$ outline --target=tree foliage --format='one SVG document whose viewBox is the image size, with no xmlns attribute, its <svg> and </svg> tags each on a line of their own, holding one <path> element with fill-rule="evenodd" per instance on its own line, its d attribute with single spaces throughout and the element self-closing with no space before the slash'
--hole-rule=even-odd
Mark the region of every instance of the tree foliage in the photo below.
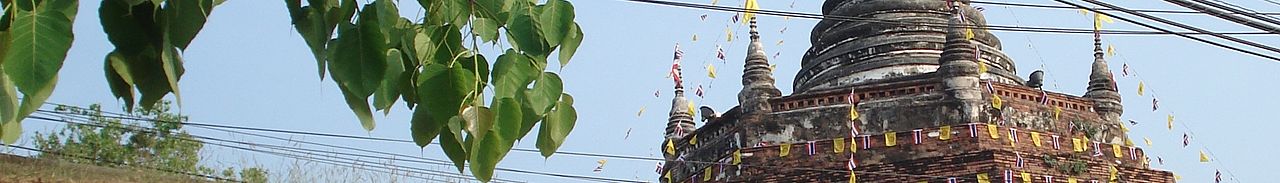
<svg viewBox="0 0 1280 183">
<path fill-rule="evenodd" d="M 34 141 L 37 148 L 49 153 L 40 153 L 39 158 L 61 159 L 66 161 L 112 167 L 141 166 L 179 172 L 195 172 L 205 175 L 215 175 L 214 169 L 199 165 L 201 158 L 199 153 L 203 146 L 203 142 L 195 139 L 184 130 L 182 123 L 168 123 L 152 122 L 147 127 L 133 121 L 123 121 L 117 118 L 103 116 L 103 110 L 96 104 L 86 108 L 59 106 L 54 111 L 84 116 L 89 120 L 83 124 L 70 124 L 58 131 L 45 134 L 37 133 Z M 172 113 L 169 102 L 163 101 L 148 109 L 139 108 L 131 112 L 131 115 L 149 121 L 186 122 L 189 117 Z M 266 182 L 266 170 L 258 167 L 241 169 L 239 176 L 226 173 L 227 170 L 235 171 L 229 168 L 223 172 L 224 177 L 238 179 L 248 182 Z M 77 158 L 63 158 L 64 156 Z"/>
<path fill-rule="evenodd" d="M 10 144 L 16 141 L 21 133 L 21 119 L 37 110 L 52 93 L 57 81 L 57 73 L 60 69 L 73 40 L 72 23 L 77 12 L 78 0 L 0 0 L 0 6 L 4 14 L 0 16 L 0 66 L 0 142 Z"/>
<path fill-rule="evenodd" d="M 425 9 L 424 19 L 413 20 L 400 16 L 398 1 L 378 0 L 365 4 L 350 0 L 307 0 L 305 7 L 300 0 L 285 0 L 295 27 L 313 53 L 322 79 L 327 75 L 337 84 L 348 104 L 366 130 L 374 129 L 373 112 L 377 110 L 387 113 L 398 100 L 414 111 L 410 123 L 413 140 L 422 148 L 438 140 L 441 148 L 461 172 L 469 162 L 471 173 L 484 182 L 491 179 L 494 167 L 517 142 L 539 126 L 537 145 L 545 157 L 553 154 L 574 126 L 576 115 L 570 95 L 564 93 L 561 78 L 547 67 L 551 55 L 556 52 L 560 67 L 567 65 L 582 40 L 583 32 L 574 20 L 573 4 L 565 0 L 549 0 L 541 5 L 535 0 L 419 0 L 418 5 Z M 510 46 L 492 61 L 478 51 L 478 44 L 500 45 L 503 40 Z"/>
</svg>

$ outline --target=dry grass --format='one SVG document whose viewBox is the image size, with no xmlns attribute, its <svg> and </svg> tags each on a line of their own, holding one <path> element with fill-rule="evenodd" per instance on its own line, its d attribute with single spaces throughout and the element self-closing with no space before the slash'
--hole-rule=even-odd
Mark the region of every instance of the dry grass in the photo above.
<svg viewBox="0 0 1280 183">
<path fill-rule="evenodd" d="M 0 183 L 19 182 L 133 182 L 210 182 L 202 179 L 198 179 L 187 176 L 152 170 L 117 168 L 73 163 L 54 160 L 37 159 L 5 154 L 0 154 Z"/>
</svg>

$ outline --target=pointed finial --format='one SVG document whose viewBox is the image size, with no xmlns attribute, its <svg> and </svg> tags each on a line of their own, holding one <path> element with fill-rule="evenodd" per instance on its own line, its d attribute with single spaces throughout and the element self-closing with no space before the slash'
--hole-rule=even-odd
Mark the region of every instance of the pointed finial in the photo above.
<svg viewBox="0 0 1280 183">
<path fill-rule="evenodd" d="M 749 21 L 749 31 L 750 37 L 753 41 L 759 39 L 759 33 L 757 29 L 757 22 L 756 17 L 751 17 L 751 19 Z"/>
</svg>

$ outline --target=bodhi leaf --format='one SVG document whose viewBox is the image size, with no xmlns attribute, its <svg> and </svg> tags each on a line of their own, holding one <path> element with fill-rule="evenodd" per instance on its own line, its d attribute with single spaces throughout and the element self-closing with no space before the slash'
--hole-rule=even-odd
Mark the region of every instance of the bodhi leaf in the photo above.
<svg viewBox="0 0 1280 183">
<path fill-rule="evenodd" d="M 489 18 L 478 18 L 473 21 L 472 28 L 475 35 L 480 37 L 483 42 L 492 42 L 498 40 L 498 30 L 500 26 L 501 26 L 499 22 Z"/>
<path fill-rule="evenodd" d="M 50 91 L 40 91 L 51 83 L 56 82 L 56 76 L 61 67 L 73 40 L 72 29 L 72 22 L 64 12 L 65 7 L 53 6 L 57 4 L 65 4 L 75 0 L 47 0 L 30 10 L 25 10 L 13 8 L 6 10 L 14 14 L 9 31 L 10 41 L 4 59 L 5 72 L 13 80 L 19 91 L 25 94 L 45 93 Z"/>
<path fill-rule="evenodd" d="M 381 82 L 381 84 L 375 93 L 374 100 L 375 109 L 384 111 L 384 113 L 390 111 L 389 109 L 396 101 L 399 97 L 400 86 L 401 82 L 401 76 L 405 70 L 402 58 L 402 54 L 399 49 L 388 49 L 386 53 L 386 62 L 387 66 L 384 74 L 384 78 Z"/>
<path fill-rule="evenodd" d="M 375 122 L 372 116 L 372 113 L 368 105 L 365 101 L 367 101 L 367 96 L 358 96 L 354 94 L 348 89 L 340 85 L 339 87 L 343 95 L 345 100 L 349 107 L 357 116 L 361 123 L 363 128 L 367 131 L 371 131 L 376 127 Z"/>
<path fill-rule="evenodd" d="M 419 77 L 418 94 L 423 96 L 418 105 L 425 105 L 425 109 L 428 110 L 429 118 L 424 121 L 415 120 L 415 123 L 425 122 L 426 123 L 442 123 L 446 121 L 450 118 L 459 114 L 462 106 L 469 103 L 468 99 L 473 99 L 477 80 L 472 72 L 462 67 L 442 68 L 442 66 L 436 66 L 428 65 L 428 67 L 437 67 L 436 71 L 426 71 Z M 416 141 L 421 138 L 415 138 L 416 142 L 421 145 L 429 144 L 431 141 Z M 440 124 L 433 124 L 438 131 Z"/>
<path fill-rule="evenodd" d="M 356 25 L 347 24 L 339 27 L 339 34 L 336 45 L 330 49 L 342 50 L 333 52 L 333 58 L 329 60 L 331 76 L 338 84 L 350 89 L 353 94 L 366 97 L 373 93 L 382 82 L 386 66 L 386 52 L 388 48 L 385 42 L 385 38 L 380 29 L 376 13 L 377 9 L 366 4 Z"/>
<path fill-rule="evenodd" d="M 321 78 L 323 79 L 325 72 L 325 62 L 328 56 L 325 51 L 328 43 L 340 21 L 344 22 L 350 19 L 354 13 L 356 5 L 354 0 L 310 0 L 310 5 L 306 7 L 302 7 L 299 0 L 286 0 L 286 5 L 289 10 L 293 24 L 311 50 L 317 62 L 318 71 Z"/>
<path fill-rule="evenodd" d="M 485 134 L 494 126 L 494 114 L 489 108 L 481 106 L 470 106 L 462 110 L 463 111 L 461 115 L 466 123 L 465 128 L 471 135 L 479 137 L 485 137 Z"/>
<path fill-rule="evenodd" d="M 573 100 L 571 96 L 564 93 L 560 100 L 552 111 L 548 113 L 543 122 L 540 129 L 538 139 L 536 146 L 544 157 L 548 157 L 555 153 L 558 148 L 562 145 L 567 136 L 573 128 L 576 122 L 576 111 L 573 106 Z"/>
<path fill-rule="evenodd" d="M 570 30 L 566 35 L 561 43 L 559 53 L 558 55 L 560 63 L 561 68 L 565 67 L 569 62 L 572 57 L 575 53 L 581 43 L 583 38 L 583 34 L 581 29 L 577 23 L 573 23 L 573 25 Z"/>
<path fill-rule="evenodd" d="M 557 74 L 550 72 L 544 72 L 534 85 L 532 89 L 526 91 L 528 97 L 525 102 L 528 102 L 538 116 L 542 116 L 546 111 L 550 110 L 557 100 L 558 101 L 560 96 L 563 91 L 562 81 Z"/>
<path fill-rule="evenodd" d="M 0 101 L 0 125 L 4 125 L 0 129 L 0 136 L 3 136 L 3 144 L 11 144 L 21 132 L 20 125 L 20 120 L 18 120 L 17 116 L 19 108 L 18 99 L 18 94 L 13 84 L 7 76 L 6 74 L 0 73 L 0 88 Z M 19 126 L 14 130 L 8 129 L 11 125 L 14 126 Z"/>
<path fill-rule="evenodd" d="M 466 162 L 470 156 L 467 154 L 472 152 L 466 148 L 470 146 L 464 146 L 461 142 L 454 140 L 441 140 L 440 143 L 441 148 L 445 153 L 448 158 L 453 162 L 459 173 L 462 173 L 465 167 Z M 440 139 L 456 139 L 462 135 L 451 132 L 445 131 L 439 134 Z"/>
<path fill-rule="evenodd" d="M 546 42 L 552 47 L 559 45 L 566 35 L 570 34 L 570 30 L 573 26 L 574 13 L 574 9 L 573 5 L 564 0 L 548 0 L 542 12 L 538 17 L 540 25 L 541 31 L 545 37 Z"/>
<path fill-rule="evenodd" d="M 475 145 L 472 149 L 470 160 L 472 166 L 471 170 L 472 174 L 480 180 L 486 182 L 490 181 L 493 175 L 493 171 L 497 165 L 510 150 L 514 144 L 515 136 L 521 126 L 522 114 L 520 104 L 513 98 L 502 98 L 495 101 L 493 105 L 495 109 L 496 121 L 492 128 L 481 138 L 477 140 Z"/>
<path fill-rule="evenodd" d="M 214 0 L 176 0 L 165 3 L 165 16 L 163 20 L 165 20 L 167 40 L 173 45 L 180 49 L 185 50 L 203 27 L 206 22 L 209 15 L 216 5 Z"/>
<path fill-rule="evenodd" d="M 491 81 L 494 86 L 495 97 L 509 97 L 514 96 L 514 93 L 521 92 L 530 84 L 539 70 L 535 69 L 530 59 L 526 56 L 517 52 L 512 49 L 508 49 L 504 54 L 498 57 L 493 69 L 493 78 Z"/>
<path fill-rule="evenodd" d="M 126 109 L 132 109 L 134 104 L 134 98 L 135 94 L 132 87 L 135 86 L 134 80 L 124 57 L 117 52 L 112 51 L 104 60 L 104 72 L 110 88 L 115 97 L 124 99 Z"/>
<path fill-rule="evenodd" d="M 20 121 L 7 122 L 9 123 L 0 124 L 0 143 L 9 144 L 14 144 L 21 136 L 22 129 Z"/>
<path fill-rule="evenodd" d="M 541 34 L 540 30 L 533 14 L 532 10 L 513 10 L 510 19 L 507 23 L 507 33 L 508 39 L 514 43 L 513 46 L 518 50 L 535 57 L 546 57 L 548 46 Z"/>
</svg>

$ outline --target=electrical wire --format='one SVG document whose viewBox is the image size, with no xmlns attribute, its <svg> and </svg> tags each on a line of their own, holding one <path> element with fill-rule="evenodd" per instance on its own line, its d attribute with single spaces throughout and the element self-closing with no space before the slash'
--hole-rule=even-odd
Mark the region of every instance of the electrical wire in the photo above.
<svg viewBox="0 0 1280 183">
<path fill-rule="evenodd" d="M 1046 5 L 1040 4 L 1018 3 L 998 2 L 976 1 L 970 1 L 974 4 L 984 4 L 1001 6 L 1014 7 L 1039 8 L 1048 9 L 1059 9 L 1080 10 L 1078 8 L 1067 6 Z M 1205 14 L 1197 11 L 1189 11 L 1167 10 L 1155 10 L 1133 9 L 1133 11 L 1148 13 L 1155 13 L 1178 14 Z M 1271 15 L 1280 15 L 1280 12 L 1256 12 L 1254 13 L 1231 13 L 1234 14 L 1248 14 Z M 1107 11 L 1119 11 L 1114 9 L 1099 8 L 1096 10 Z M 1265 0 L 1270 1 L 1272 0 Z"/>
<path fill-rule="evenodd" d="M 1055 1 L 1098 13 L 1099 14 L 1104 15 L 1145 27 L 1168 33 L 1172 33 L 1179 36 L 1208 44 L 1235 51 L 1266 58 L 1276 61 L 1280 61 L 1280 58 L 1243 49 L 1211 41 L 1205 39 L 1171 31 L 1163 28 L 1140 22 L 1127 18 L 1116 16 L 1110 13 L 1104 12 L 1078 4 L 1069 2 L 1064 0 L 1055 0 Z M 1115 7 L 1108 7 L 1114 9 Z"/>
<path fill-rule="evenodd" d="M 877 18 L 866 18 L 836 15 L 827 15 L 763 9 L 750 10 L 757 14 L 787 17 L 850 22 L 862 22 L 877 23 L 908 26 L 918 26 L 942 28 L 954 27 L 995 31 L 1023 32 L 1042 33 L 1075 34 L 1094 34 L 1096 30 L 1088 29 L 1015 26 L 993 25 L 978 26 L 972 25 L 952 25 L 945 23 L 881 19 Z M 668 1 L 664 0 L 624 0 L 626 1 L 679 7 L 697 9 L 732 12 L 746 12 L 747 10 L 742 8 L 700 4 Z M 1103 34 L 1132 35 L 1165 35 L 1174 34 L 1199 35 L 1207 33 L 1189 32 L 1117 30 L 1099 30 Z M 1269 32 L 1217 32 L 1213 34 L 1236 35 L 1277 35 Z"/>
</svg>

